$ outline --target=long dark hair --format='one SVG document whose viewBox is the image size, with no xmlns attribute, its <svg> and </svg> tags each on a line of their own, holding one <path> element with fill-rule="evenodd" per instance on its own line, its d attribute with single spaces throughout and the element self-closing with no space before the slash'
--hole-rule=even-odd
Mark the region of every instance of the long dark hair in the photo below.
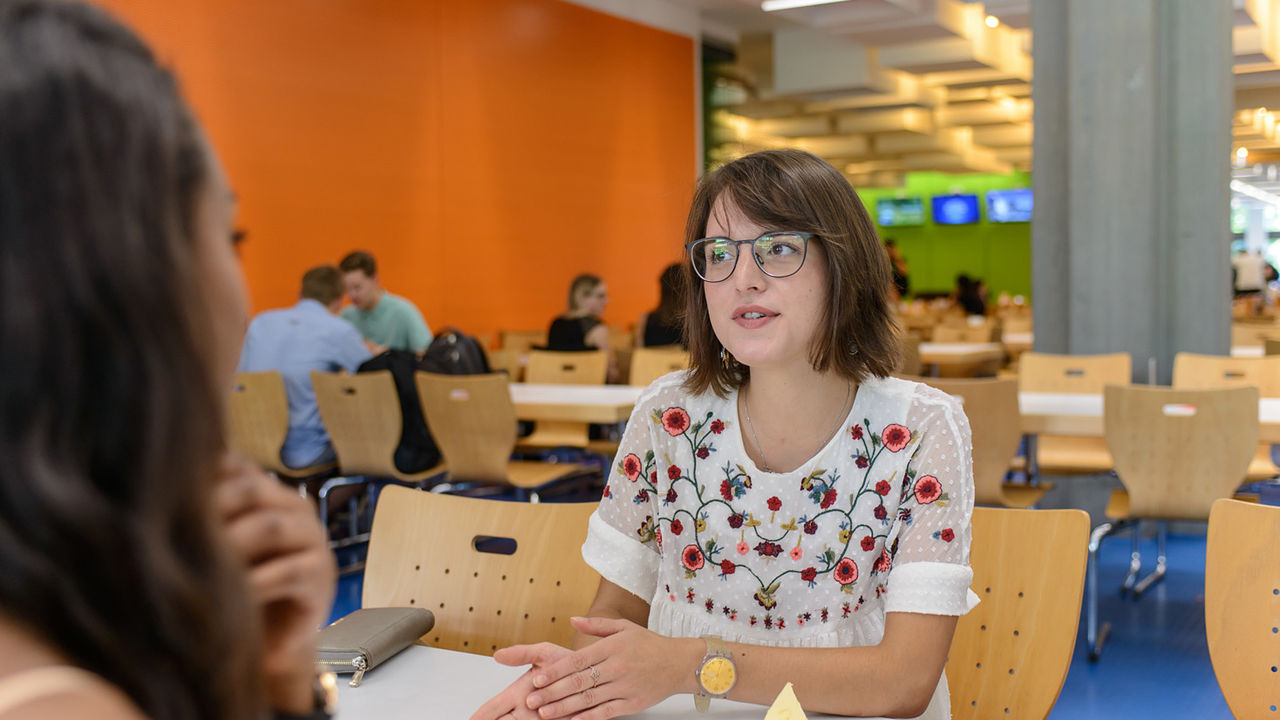
<svg viewBox="0 0 1280 720">
<path fill-rule="evenodd" d="M 137 37 L 103 12 L 83 5 L 45 0 L 0 1 L 0 357 L 0 614 L 30 629 L 71 660 L 120 687 L 149 718 L 226 720 L 259 717 L 263 708 L 257 630 L 241 568 L 221 547 L 210 498 L 223 441 L 221 401 L 211 364 L 214 355 L 196 253 L 196 205 L 211 170 L 201 135 L 172 78 Z"/>
</svg>

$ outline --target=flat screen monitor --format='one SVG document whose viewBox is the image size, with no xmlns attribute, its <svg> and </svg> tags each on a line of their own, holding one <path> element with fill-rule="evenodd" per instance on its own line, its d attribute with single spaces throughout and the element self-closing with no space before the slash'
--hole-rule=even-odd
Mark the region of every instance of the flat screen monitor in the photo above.
<svg viewBox="0 0 1280 720">
<path fill-rule="evenodd" d="M 958 194 L 945 196 L 935 196 L 932 200 L 933 219 L 934 223 L 944 225 L 954 225 L 971 224 L 979 222 L 980 214 L 977 195 Z"/>
<path fill-rule="evenodd" d="M 1002 223 L 1015 222 L 1028 222 L 1032 221 L 1033 201 L 1032 189 L 1027 188 L 1020 189 L 998 190 L 989 191 L 986 195 L 987 217 L 990 222 Z"/>
<path fill-rule="evenodd" d="M 925 211 L 922 197 L 905 197 L 903 198 L 881 198 L 877 200 L 876 206 L 877 224 L 884 227 L 922 226 L 925 222 Z"/>
</svg>

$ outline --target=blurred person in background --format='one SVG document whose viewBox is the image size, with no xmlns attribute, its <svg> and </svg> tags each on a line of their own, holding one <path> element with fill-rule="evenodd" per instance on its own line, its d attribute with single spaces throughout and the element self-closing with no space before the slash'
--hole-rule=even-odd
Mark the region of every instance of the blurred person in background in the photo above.
<svg viewBox="0 0 1280 720">
<path fill-rule="evenodd" d="M 339 266 L 344 275 L 346 291 L 351 304 L 342 313 L 341 317 L 355 326 L 366 340 L 371 351 L 376 354 L 389 349 L 423 353 L 431 343 L 432 334 L 420 311 L 410 301 L 387 291 L 381 286 L 374 257 L 366 251 L 355 251 L 343 258 Z"/>
<path fill-rule="evenodd" d="M 636 346 L 641 347 L 669 346 L 682 344 L 683 325 L 680 319 L 682 301 L 681 288 L 684 281 L 682 264 L 673 264 L 664 269 L 660 277 L 660 300 L 657 308 L 641 316 L 636 328 Z"/>
</svg>

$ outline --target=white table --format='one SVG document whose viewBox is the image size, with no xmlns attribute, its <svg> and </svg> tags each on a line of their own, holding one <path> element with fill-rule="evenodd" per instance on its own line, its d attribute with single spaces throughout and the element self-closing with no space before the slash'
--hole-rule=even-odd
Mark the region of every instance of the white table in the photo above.
<svg viewBox="0 0 1280 720">
<path fill-rule="evenodd" d="M 1040 393 L 1019 392 L 1019 401 L 1022 432 L 1030 434 L 1046 434 L 1103 437 L 1103 395 L 1097 394 Z M 1280 398 L 1262 398 L 1259 402 L 1259 442 L 1280 443 Z"/>
<path fill-rule="evenodd" d="M 568 385 L 521 383 L 511 383 L 509 386 L 517 417 L 524 420 L 557 420 L 611 424 L 627 420 L 638 398 L 645 388 L 636 386 L 618 385 Z"/>
<path fill-rule="evenodd" d="M 919 347 L 919 351 L 922 363 L 927 366 L 932 365 L 937 367 L 937 374 L 945 377 L 970 376 L 977 374 L 993 374 L 1003 361 L 1005 353 L 1004 346 L 1000 343 L 948 343 L 922 342 Z"/>
<path fill-rule="evenodd" d="M 349 688 L 346 675 L 339 678 L 340 698 L 338 720 L 467 720 L 476 709 L 518 677 L 524 669 L 504 667 L 488 657 L 414 645 L 368 673 L 360 688 Z M 645 720 L 704 718 L 708 720 L 761 720 L 767 711 L 765 707 L 722 700 L 713 701 L 709 714 L 696 713 L 690 695 L 677 695 L 641 713 L 629 717 Z M 833 716 L 808 713 L 810 718 L 825 718 Z"/>
<path fill-rule="evenodd" d="M 1265 355 L 1263 346 L 1245 346 L 1233 345 L 1230 350 L 1230 357 L 1251 358 L 1262 357 Z"/>
</svg>

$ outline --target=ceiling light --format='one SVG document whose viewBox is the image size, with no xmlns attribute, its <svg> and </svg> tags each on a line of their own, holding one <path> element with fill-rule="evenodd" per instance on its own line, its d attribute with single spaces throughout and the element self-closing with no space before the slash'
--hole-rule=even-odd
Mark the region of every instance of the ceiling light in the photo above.
<svg viewBox="0 0 1280 720">
<path fill-rule="evenodd" d="M 1000 22 L 996 16 L 992 15 L 986 15 L 985 22 L 986 26 L 993 29 L 999 26 Z"/>
<path fill-rule="evenodd" d="M 783 10 L 844 2 L 849 0 L 764 0 L 761 5 L 762 9 L 767 12 Z"/>
</svg>

